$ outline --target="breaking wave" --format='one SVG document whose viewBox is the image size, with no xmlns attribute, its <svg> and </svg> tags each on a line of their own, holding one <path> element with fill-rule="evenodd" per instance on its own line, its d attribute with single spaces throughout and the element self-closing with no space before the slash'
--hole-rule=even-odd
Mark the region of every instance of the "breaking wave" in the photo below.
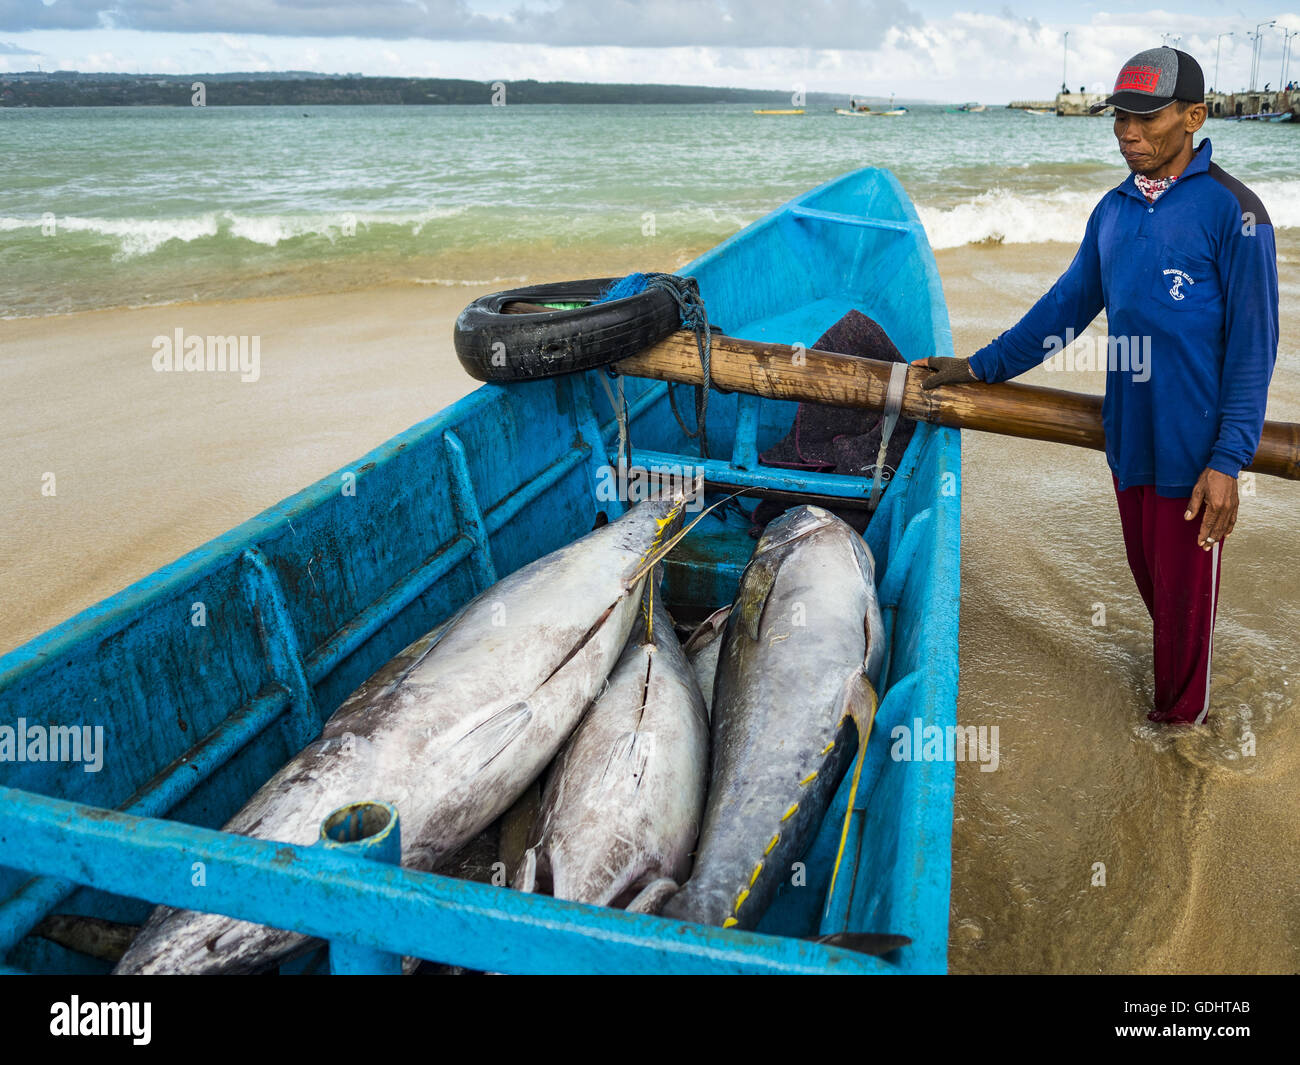
<svg viewBox="0 0 1300 1065">
<path fill-rule="evenodd" d="M 995 188 L 951 206 L 916 205 L 932 247 L 938 249 L 985 243 L 1024 243 L 1061 242 L 1078 244 L 1091 212 L 1106 190 L 1060 190 L 1052 192 L 1020 193 L 1004 188 Z M 1260 181 L 1251 186 L 1264 203 L 1276 228 L 1300 227 L 1300 180 Z"/>
<path fill-rule="evenodd" d="M 128 259 L 149 255 L 172 241 L 186 244 L 207 239 L 243 241 L 269 247 L 300 238 L 321 238 L 332 244 L 342 238 L 382 227 L 394 227 L 417 237 L 432 222 L 464 213 L 466 207 L 434 208 L 404 214 L 394 213 L 339 212 L 304 215 L 253 215 L 224 211 L 166 219 L 116 219 L 70 216 L 32 217 L 24 218 L 0 217 L 0 233 L 81 234 L 116 242 L 116 258 Z"/>
</svg>

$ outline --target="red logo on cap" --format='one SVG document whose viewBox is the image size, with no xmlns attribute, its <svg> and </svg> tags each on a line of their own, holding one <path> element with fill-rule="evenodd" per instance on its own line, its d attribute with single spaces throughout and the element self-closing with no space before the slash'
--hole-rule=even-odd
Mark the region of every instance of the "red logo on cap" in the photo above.
<svg viewBox="0 0 1300 1065">
<path fill-rule="evenodd" d="M 1138 66 L 1130 66 L 1122 70 L 1115 84 L 1114 92 L 1133 91 L 1150 94 L 1154 92 L 1159 81 L 1161 70 L 1157 68 Z"/>
</svg>

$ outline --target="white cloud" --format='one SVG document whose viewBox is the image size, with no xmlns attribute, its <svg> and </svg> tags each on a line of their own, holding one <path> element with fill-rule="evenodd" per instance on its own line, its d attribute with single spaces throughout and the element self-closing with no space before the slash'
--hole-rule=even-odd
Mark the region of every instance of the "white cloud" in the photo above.
<svg viewBox="0 0 1300 1065">
<path fill-rule="evenodd" d="M 1160 43 L 1164 31 L 1183 34 L 1179 47 L 1197 56 L 1212 82 L 1216 34 L 1235 28 L 1237 36 L 1223 39 L 1221 82 L 1226 88 L 1245 84 L 1251 49 L 1244 35 L 1259 19 L 1240 25 L 1220 14 L 1112 11 L 1067 21 L 1041 23 L 1006 11 L 964 7 L 887 29 L 870 49 L 703 45 L 684 22 L 676 35 L 698 43 L 663 47 L 638 47 L 344 37 L 290 37 L 237 33 L 162 33 L 131 30 L 37 31 L 7 35 L 25 54 L 0 53 L 0 70 L 30 69 L 45 57 L 60 56 L 58 66 L 81 70 L 162 71 L 211 71 L 308 69 L 331 73 L 455 77 L 472 79 L 622 81 L 741 86 L 785 90 L 800 82 L 809 90 L 955 100 L 980 99 L 993 104 L 1014 98 L 1049 98 L 1062 84 L 1062 33 L 1070 31 L 1067 77 L 1071 86 L 1108 87 L 1123 60 L 1137 51 Z M 1281 61 L 1281 33 L 1266 34 L 1261 80 L 1276 81 Z M 1300 30 L 1300 14 L 1278 15 L 1279 24 Z M 1300 42 L 1292 65 L 1300 70 Z"/>
</svg>

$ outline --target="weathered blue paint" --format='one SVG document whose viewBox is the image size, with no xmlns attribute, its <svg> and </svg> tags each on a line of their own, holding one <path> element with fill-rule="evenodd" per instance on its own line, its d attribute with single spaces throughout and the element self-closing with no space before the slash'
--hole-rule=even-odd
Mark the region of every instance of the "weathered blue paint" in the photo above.
<svg viewBox="0 0 1300 1065">
<path fill-rule="evenodd" d="M 356 859 L 323 849 L 261 841 L 162 820 L 145 819 L 0 787 L 0 802 L 15 812 L 0 827 L 0 846 L 7 858 L 18 856 L 22 868 L 46 870 L 123 895 L 144 896 L 177 907 L 209 910 L 379 950 L 486 970 L 525 973 L 631 972 L 675 974 L 813 972 L 873 973 L 889 968 L 876 959 L 799 940 L 731 932 L 557 900 Z M 195 886 L 189 872 L 194 862 L 204 863 L 206 884 Z"/>
<path fill-rule="evenodd" d="M 955 724 L 960 495 L 960 435 L 920 425 L 868 531 L 888 624 L 887 677 L 832 897 L 827 898 L 849 799 L 844 787 L 804 861 L 805 887 L 786 886 L 755 936 L 593 908 L 215 832 L 365 678 L 496 578 L 576 538 L 623 506 L 593 497 L 602 469 L 617 460 L 615 415 L 596 372 L 557 380 L 483 388 L 325 479 L 0 659 L 0 724 L 103 725 L 106 761 L 98 774 L 69 763 L 0 763 L 6 818 L 0 831 L 0 959 L 25 971 L 95 972 L 102 966 L 26 934 L 52 908 L 138 922 L 154 903 L 209 909 L 375 950 L 501 971 L 789 971 L 932 972 L 946 969 L 953 765 L 891 761 L 888 730 L 897 723 Z M 910 358 L 951 352 L 938 272 L 913 208 L 891 174 L 866 168 L 806 193 L 683 268 L 698 278 L 712 320 L 734 336 L 808 345 L 850 308 L 872 315 Z M 789 429 L 795 405 L 715 392 L 709 402 L 707 476 L 717 481 L 865 499 L 869 481 L 761 467 L 755 457 Z M 726 507 L 704 518 L 665 567 L 666 601 L 685 618 L 729 601 L 753 545 L 746 516 Z M 696 466 L 699 448 L 675 423 L 664 383 L 624 377 L 633 465 Z M 842 930 L 904 933 L 915 943 L 884 960 L 844 955 L 798 938 Z M 193 861 L 208 863 L 207 889 L 189 883 Z"/>
<path fill-rule="evenodd" d="M 469 466 L 465 454 L 464 446 L 453 430 L 447 430 L 443 435 L 451 477 L 452 503 L 459 513 L 465 533 L 474 544 L 469 557 L 473 568 L 476 591 L 482 591 L 496 583 L 497 577 L 490 551 L 487 533 L 470 478 Z"/>
<path fill-rule="evenodd" d="M 274 687 L 283 687 L 289 693 L 288 712 L 281 721 L 287 745 L 295 750 L 311 742 L 318 730 L 319 715 L 290 613 L 278 578 L 263 552 L 254 546 L 242 552 L 245 563 L 245 590 Z"/>
<path fill-rule="evenodd" d="M 756 444 L 759 409 L 762 401 L 753 396 L 741 395 L 737 399 L 736 429 L 731 459 L 732 467 L 743 470 L 755 469 L 759 466 Z"/>
<path fill-rule="evenodd" d="M 401 852 L 400 819 L 397 809 L 391 804 L 380 802 L 358 802 L 342 807 L 332 813 L 322 822 L 317 846 L 360 859 L 400 866 Z M 379 950 L 341 938 L 331 941 L 329 951 L 330 972 L 335 975 L 401 975 L 402 964 L 400 955 Z"/>
<path fill-rule="evenodd" d="M 636 461 L 652 469 L 661 469 L 679 465 L 688 465 L 703 471 L 707 481 L 807 493 L 820 493 L 837 496 L 854 495 L 866 496 L 870 488 L 871 480 L 840 475 L 757 465 L 756 456 L 751 454 L 743 459 L 749 465 L 742 465 L 711 458 L 706 460 L 698 457 L 642 449 L 635 452 Z"/>
</svg>

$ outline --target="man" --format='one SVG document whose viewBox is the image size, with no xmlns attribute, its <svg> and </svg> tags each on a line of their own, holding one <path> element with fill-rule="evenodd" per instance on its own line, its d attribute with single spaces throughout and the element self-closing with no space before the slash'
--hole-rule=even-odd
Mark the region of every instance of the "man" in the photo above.
<svg viewBox="0 0 1300 1065">
<path fill-rule="evenodd" d="M 1002 381 L 1024 373 L 1106 310 L 1111 338 L 1103 421 L 1128 561 L 1154 626 L 1155 721 L 1201 724 L 1208 715 L 1210 666 L 1222 544 L 1237 522 L 1239 471 L 1250 463 L 1258 445 L 1278 340 L 1278 281 L 1272 225 L 1262 204 L 1251 191 L 1212 162 L 1209 139 L 1193 149 L 1193 137 L 1207 119 L 1202 70 L 1190 55 L 1167 47 L 1143 51 L 1123 65 L 1112 96 L 1092 110 L 1115 107 L 1114 132 L 1132 175 L 1102 198 L 1089 219 L 1082 244 L 1068 270 L 1015 326 L 968 359 L 935 357 L 917 362 L 933 370 L 924 388 L 971 380 Z M 1146 342 L 1151 357 L 1145 360 L 1114 357 Z"/>
</svg>

